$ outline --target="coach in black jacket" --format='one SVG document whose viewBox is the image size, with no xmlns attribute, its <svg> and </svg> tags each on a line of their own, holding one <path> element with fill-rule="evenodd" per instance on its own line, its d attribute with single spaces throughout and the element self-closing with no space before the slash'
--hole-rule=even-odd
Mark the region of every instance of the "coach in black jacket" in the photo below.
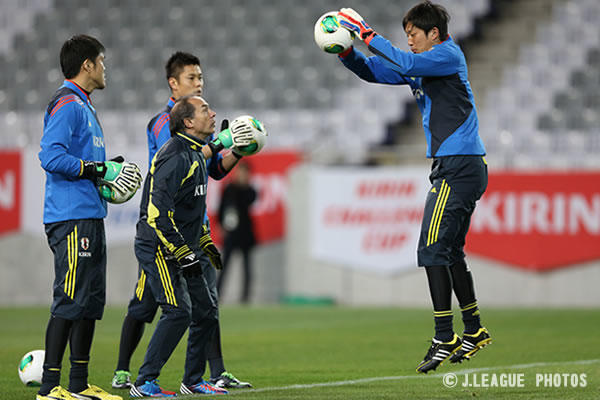
<svg viewBox="0 0 600 400">
<path fill-rule="evenodd" d="M 156 384 L 156 379 L 189 325 L 190 329 L 184 376 L 181 387 L 182 393 L 221 393 L 226 391 L 209 386 L 202 378 L 205 371 L 207 347 L 217 325 L 217 305 L 202 276 L 202 268 L 198 258 L 200 237 L 204 232 L 202 228 L 205 216 L 207 184 L 206 160 L 225 147 L 229 148 L 233 146 L 232 134 L 229 129 L 223 130 L 213 142 L 205 142 L 215 130 L 215 112 L 211 110 L 205 100 L 198 96 L 186 96 L 179 100 L 171 111 L 170 127 L 172 136 L 155 156 L 144 186 L 135 242 L 135 253 L 155 297 L 162 310 L 162 314 L 151 339 L 136 381 L 130 392 L 133 397 L 154 396 L 166 393 Z M 249 143 L 251 139 L 234 135 L 237 144 Z"/>
</svg>

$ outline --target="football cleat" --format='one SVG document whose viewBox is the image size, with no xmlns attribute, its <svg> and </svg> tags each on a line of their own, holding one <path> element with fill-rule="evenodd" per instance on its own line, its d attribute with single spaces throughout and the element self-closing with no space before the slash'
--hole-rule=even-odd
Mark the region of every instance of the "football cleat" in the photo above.
<svg viewBox="0 0 600 400">
<path fill-rule="evenodd" d="M 130 397 L 177 397 L 177 392 L 168 391 L 163 389 L 158 385 L 158 381 L 156 379 L 151 381 L 147 381 L 142 385 L 139 386 L 133 385 L 130 386 Z"/>
<path fill-rule="evenodd" d="M 117 370 L 114 374 L 112 381 L 112 387 L 116 389 L 122 389 L 129 388 L 131 385 L 131 374 L 129 371 L 123 370 Z"/>
<path fill-rule="evenodd" d="M 196 384 L 192 385 L 186 385 L 182 383 L 179 391 L 183 394 L 194 394 L 198 393 L 205 394 L 228 394 L 227 390 L 214 386 L 208 382 L 204 380 Z"/>
<path fill-rule="evenodd" d="M 442 342 L 434 338 L 432 340 L 432 344 L 422 362 L 417 366 L 416 371 L 420 373 L 426 373 L 437 368 L 440 365 L 448 358 L 460 349 L 461 345 L 461 339 L 454 333 L 454 338 L 448 342 Z"/>
<path fill-rule="evenodd" d="M 88 388 L 83 391 L 76 393 L 71 393 L 72 397 L 76 399 L 85 400 L 122 400 L 122 397 L 117 395 L 113 395 L 94 385 L 88 385 Z"/>
<path fill-rule="evenodd" d="M 77 400 L 72 394 L 60 386 L 56 386 L 46 395 L 42 395 L 38 393 L 35 400 Z"/>
<path fill-rule="evenodd" d="M 252 388 L 252 385 L 248 382 L 243 382 L 237 379 L 234 375 L 230 373 L 225 371 L 219 377 L 211 379 L 211 383 L 215 386 L 219 388 Z"/>
<path fill-rule="evenodd" d="M 459 363 L 465 360 L 469 360 L 473 356 L 481 349 L 487 345 L 492 343 L 489 333 L 485 327 L 481 327 L 476 333 L 472 334 L 463 334 L 462 345 L 460 349 L 450 358 L 450 363 Z"/>
</svg>

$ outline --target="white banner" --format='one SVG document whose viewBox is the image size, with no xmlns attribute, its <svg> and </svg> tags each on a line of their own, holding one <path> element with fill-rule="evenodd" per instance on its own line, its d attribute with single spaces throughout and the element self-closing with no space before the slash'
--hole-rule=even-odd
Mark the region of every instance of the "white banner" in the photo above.
<svg viewBox="0 0 600 400">
<path fill-rule="evenodd" d="M 425 167 L 397 168 L 345 168 L 332 168 L 322 171 L 315 169 L 311 172 L 310 197 L 310 216 L 311 256 L 317 259 L 368 271 L 383 273 L 395 273 L 416 267 L 416 251 L 425 201 L 430 185 L 428 179 L 429 169 Z"/>
</svg>

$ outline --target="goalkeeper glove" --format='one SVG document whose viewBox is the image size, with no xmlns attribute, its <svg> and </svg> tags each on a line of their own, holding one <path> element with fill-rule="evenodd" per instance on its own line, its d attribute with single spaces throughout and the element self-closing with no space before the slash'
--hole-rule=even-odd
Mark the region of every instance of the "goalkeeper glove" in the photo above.
<svg viewBox="0 0 600 400">
<path fill-rule="evenodd" d="M 142 181 L 141 173 L 136 164 L 127 162 L 119 163 L 111 161 L 105 162 L 106 170 L 104 177 L 100 178 L 100 183 L 108 185 L 124 194 L 137 191 Z"/>
<path fill-rule="evenodd" d="M 87 161 L 82 160 L 82 167 L 79 176 L 86 179 L 96 180 L 98 178 L 102 178 L 105 176 L 107 169 L 105 162 Z M 124 158 L 120 155 L 109 160 L 109 162 L 121 163 L 124 162 Z"/>
<path fill-rule="evenodd" d="M 199 241 L 199 245 L 202 251 L 208 256 L 213 267 L 218 270 L 221 270 L 223 266 L 222 263 L 221 256 L 219 251 L 212 240 L 211 235 L 207 233 L 201 237 Z"/>
<path fill-rule="evenodd" d="M 367 43 L 377 34 L 374 31 L 358 13 L 351 8 L 342 8 L 337 15 L 338 20 L 341 26 L 342 26 L 351 32 L 355 33 L 359 38 Z"/>
<path fill-rule="evenodd" d="M 82 165 L 81 170 L 79 176 L 82 178 L 89 179 L 94 181 L 105 176 L 107 169 L 105 162 L 85 161 L 82 160 Z"/>
<path fill-rule="evenodd" d="M 125 160 L 123 156 L 119 155 L 117 156 L 112 158 L 108 161 L 113 161 L 119 163 L 123 163 Z"/>
<path fill-rule="evenodd" d="M 225 148 L 229 149 L 235 145 L 238 146 L 244 146 L 250 144 L 253 138 L 253 131 L 251 126 L 244 121 L 239 120 L 235 120 L 230 129 L 228 120 L 224 120 L 222 124 L 221 131 L 213 141 L 208 144 L 214 155 Z"/>
<path fill-rule="evenodd" d="M 224 119 L 221 123 L 220 133 L 218 134 L 217 138 L 207 144 L 211 149 L 213 155 L 219 152 L 225 148 L 231 148 L 231 144 L 229 147 L 225 144 L 229 144 L 229 140 L 226 136 L 229 132 L 228 128 L 229 128 L 229 119 Z M 230 134 L 229 137 L 230 140 Z M 225 141 L 225 143 L 222 142 Z"/>
<path fill-rule="evenodd" d="M 79 177 L 89 179 L 100 184 L 107 184 L 124 193 L 135 191 L 139 188 L 142 178 L 140 171 L 136 164 L 125 162 L 122 156 L 118 156 L 108 161 L 104 162 L 90 161 L 82 161 L 82 167 Z"/>
<path fill-rule="evenodd" d="M 187 278 L 194 277 L 202 275 L 202 270 L 200 262 L 195 253 L 191 251 L 186 244 L 175 251 L 175 255 L 183 274 Z"/>
</svg>

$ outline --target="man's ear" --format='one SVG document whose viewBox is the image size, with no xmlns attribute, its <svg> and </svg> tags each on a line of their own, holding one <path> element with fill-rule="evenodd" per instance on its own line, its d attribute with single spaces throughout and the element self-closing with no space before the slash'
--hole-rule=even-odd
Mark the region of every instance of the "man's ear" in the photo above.
<svg viewBox="0 0 600 400">
<path fill-rule="evenodd" d="M 193 128 L 194 124 L 192 119 L 185 118 L 183 121 L 186 128 L 187 129 Z"/>
<path fill-rule="evenodd" d="M 84 71 L 89 73 L 90 72 L 92 71 L 94 66 L 92 61 L 90 59 L 86 59 L 82 64 L 80 70 L 80 72 Z"/>
<path fill-rule="evenodd" d="M 175 77 L 172 77 L 168 78 L 168 84 L 171 90 L 176 90 L 178 83 L 176 78 Z"/>
<path fill-rule="evenodd" d="M 432 41 L 437 41 L 435 40 L 441 41 L 439 30 L 437 27 L 433 27 L 429 32 L 428 35 Z"/>
</svg>

